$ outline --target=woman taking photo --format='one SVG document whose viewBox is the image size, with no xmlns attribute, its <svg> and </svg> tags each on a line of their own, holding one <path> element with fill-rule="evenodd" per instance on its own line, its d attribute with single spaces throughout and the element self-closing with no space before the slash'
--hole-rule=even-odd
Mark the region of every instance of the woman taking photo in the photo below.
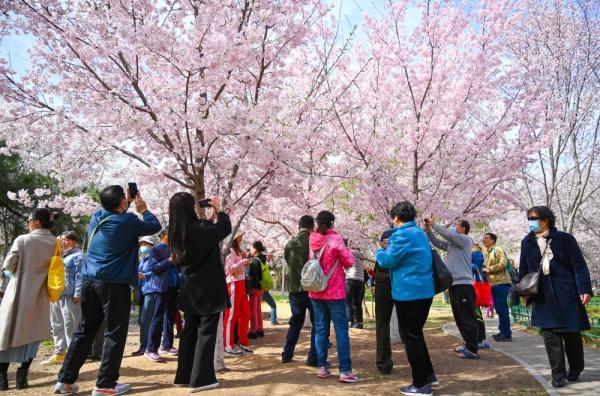
<svg viewBox="0 0 600 396">
<path fill-rule="evenodd" d="M 16 389 L 24 389 L 28 387 L 27 379 L 28 371 L 32 361 L 36 356 L 41 341 L 50 338 L 50 302 L 47 290 L 47 280 L 50 262 L 54 252 L 57 240 L 49 230 L 53 225 L 52 215 L 45 207 L 33 211 L 28 218 L 27 223 L 30 233 L 18 237 L 14 242 L 4 261 L 2 268 L 3 272 L 2 276 L 6 276 L 10 278 L 0 309 L 0 391 L 8 390 L 7 372 L 10 362 L 21 363 L 16 375 Z"/>
<path fill-rule="evenodd" d="M 318 378 L 326 378 L 331 375 L 330 366 L 327 360 L 328 354 L 328 343 L 330 324 L 332 320 L 335 329 L 337 352 L 339 363 L 339 380 L 348 383 L 354 383 L 358 381 L 358 377 L 352 372 L 350 346 L 348 331 L 349 326 L 347 313 L 345 279 L 344 269 L 350 269 L 355 261 L 352 251 L 346 247 L 342 237 L 333 230 L 335 217 L 330 211 L 322 211 L 316 217 L 317 230 L 310 235 L 309 246 L 317 258 L 321 249 L 320 263 L 323 270 L 326 275 L 334 271 L 325 289 L 320 292 L 309 292 L 314 312 L 315 322 L 315 343 L 319 369 Z"/>
<path fill-rule="evenodd" d="M 415 222 L 417 212 L 411 203 L 404 201 L 395 205 L 391 211 L 394 227 L 388 240 L 381 243 L 381 248 L 376 252 L 375 257 L 380 267 L 390 269 L 392 277 L 392 297 L 394 301 L 400 334 L 406 350 L 406 355 L 412 370 L 412 384 L 399 390 L 404 395 L 416 394 L 421 395 L 432 395 L 431 386 L 439 385 L 433 369 L 424 336 L 423 331 L 435 293 L 433 275 L 431 250 L 427 235 Z"/>
<path fill-rule="evenodd" d="M 181 334 L 175 384 L 179 386 L 189 386 L 192 393 L 215 388 L 219 386 L 214 369 L 214 358 L 216 338 L 220 315 L 227 307 L 228 296 L 224 268 L 222 264 L 219 243 L 231 233 L 231 225 L 228 214 L 220 211 L 220 199 L 215 197 L 210 202 L 212 212 L 209 220 L 199 219 L 196 213 L 196 201 L 190 193 L 179 192 L 172 196 L 169 205 L 169 244 L 171 255 L 170 259 L 181 271 L 182 276 L 181 289 L 181 305 L 185 315 L 185 324 Z"/>
<path fill-rule="evenodd" d="M 535 206 L 527 211 L 529 234 L 522 240 L 519 273 L 519 280 L 529 273 L 541 271 L 538 294 L 527 299 L 527 304 L 532 304 L 531 325 L 541 328 L 545 346 L 552 373 L 552 386 L 557 387 L 566 386 L 566 380 L 572 382 L 577 381 L 584 368 L 584 352 L 580 331 L 590 329 L 589 319 L 584 305 L 591 301 L 592 291 L 589 270 L 577 242 L 573 236 L 567 233 L 558 231 L 555 226 L 555 215 L 547 206 Z M 569 365 L 569 371 L 565 365 L 565 352 Z"/>
<path fill-rule="evenodd" d="M 248 336 L 249 314 L 249 305 L 245 286 L 246 280 L 245 271 L 251 260 L 247 258 L 241 247 L 244 233 L 239 232 L 233 238 L 232 245 L 230 252 L 226 259 L 225 268 L 227 279 L 227 284 L 231 306 L 225 311 L 224 318 L 224 353 L 230 356 L 253 353 L 249 346 Z M 238 344 L 234 343 L 237 335 Z"/>
</svg>

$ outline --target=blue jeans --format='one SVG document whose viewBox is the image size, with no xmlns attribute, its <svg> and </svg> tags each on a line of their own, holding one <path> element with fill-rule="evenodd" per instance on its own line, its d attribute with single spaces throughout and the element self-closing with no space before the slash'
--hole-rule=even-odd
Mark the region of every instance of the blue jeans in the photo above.
<svg viewBox="0 0 600 396">
<path fill-rule="evenodd" d="M 310 298 L 308 296 L 308 292 L 293 292 L 289 294 L 289 301 L 292 315 L 289 321 L 289 328 L 287 333 L 283 352 L 285 357 L 293 358 L 296 345 L 298 341 L 302 327 L 304 326 L 306 311 L 308 309 L 311 322 L 313 325 L 311 329 L 310 348 L 307 359 L 307 363 L 318 363 L 315 345 L 315 321 Z"/>
<path fill-rule="evenodd" d="M 327 360 L 328 350 L 328 339 L 330 322 L 333 321 L 336 337 L 336 342 L 340 373 L 347 373 L 351 371 L 350 344 L 348 330 L 348 320 L 346 303 L 345 299 L 335 300 L 329 300 L 311 299 L 313 307 L 316 327 L 315 342 L 319 367 L 328 367 L 330 366 Z"/>
<path fill-rule="evenodd" d="M 497 285 L 492 285 L 492 292 L 494 303 L 494 307 L 499 317 L 499 330 L 501 335 L 508 337 L 512 336 L 510 325 L 510 320 L 508 304 L 507 300 L 511 285 L 507 284 L 501 284 Z"/>
<path fill-rule="evenodd" d="M 147 350 L 150 352 L 157 352 L 160 342 L 162 331 L 165 306 L 165 293 L 152 292 L 144 295 L 144 303 L 141 314 L 140 335 L 140 350 Z M 157 338 L 159 342 L 155 342 Z"/>
<path fill-rule="evenodd" d="M 277 313 L 276 304 L 273 298 L 270 294 L 269 291 L 265 290 L 262 297 L 262 301 L 263 301 L 269 305 L 271 309 L 270 316 L 270 322 L 274 325 L 277 321 Z"/>
<path fill-rule="evenodd" d="M 175 287 L 169 287 L 166 296 L 165 309 L 162 339 L 162 345 L 164 349 L 169 349 L 173 347 L 174 341 L 174 333 L 175 319 L 178 307 L 178 295 L 179 289 Z"/>
</svg>

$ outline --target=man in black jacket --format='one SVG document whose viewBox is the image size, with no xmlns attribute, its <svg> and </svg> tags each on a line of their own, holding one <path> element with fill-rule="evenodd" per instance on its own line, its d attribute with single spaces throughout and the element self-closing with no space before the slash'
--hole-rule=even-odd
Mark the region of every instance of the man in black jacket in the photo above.
<svg viewBox="0 0 600 396">
<path fill-rule="evenodd" d="M 393 368 L 390 335 L 390 322 L 394 304 L 391 292 L 391 277 L 388 269 L 382 268 L 376 263 L 375 268 L 375 304 L 376 326 L 376 365 L 379 371 L 383 374 L 390 374 Z M 380 242 L 386 245 L 388 239 L 391 234 L 391 230 L 387 230 L 380 236 Z"/>
<path fill-rule="evenodd" d="M 306 311 L 308 310 L 310 317 L 311 323 L 314 323 L 313 309 L 307 292 L 303 290 L 300 282 L 302 269 L 304 265 L 308 260 L 309 250 L 309 238 L 314 229 L 314 217 L 307 215 L 300 217 L 299 224 L 299 233 L 287 243 L 284 252 L 284 257 L 288 267 L 288 287 L 290 307 L 292 315 L 289 321 L 289 327 L 282 354 L 282 363 L 286 363 L 291 362 L 298 339 L 302 328 L 305 322 Z M 315 367 L 317 366 L 317 359 L 315 345 L 315 329 L 313 324 L 311 331 L 311 342 L 306 364 Z"/>
</svg>

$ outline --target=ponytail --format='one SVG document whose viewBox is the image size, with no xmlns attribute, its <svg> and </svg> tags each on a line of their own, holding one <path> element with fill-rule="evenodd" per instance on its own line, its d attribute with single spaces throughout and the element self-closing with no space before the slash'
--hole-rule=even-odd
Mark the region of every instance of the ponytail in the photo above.
<svg viewBox="0 0 600 396">
<path fill-rule="evenodd" d="M 331 212 L 327 211 L 321 211 L 317 216 L 316 220 L 317 226 L 317 232 L 323 235 L 326 235 L 328 230 L 332 229 L 335 220 L 335 216 Z"/>
</svg>

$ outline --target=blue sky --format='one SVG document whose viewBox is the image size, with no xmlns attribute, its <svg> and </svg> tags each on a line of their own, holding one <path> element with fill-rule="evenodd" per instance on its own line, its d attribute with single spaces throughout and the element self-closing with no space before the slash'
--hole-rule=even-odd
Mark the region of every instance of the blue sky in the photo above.
<svg viewBox="0 0 600 396">
<path fill-rule="evenodd" d="M 35 44 L 35 39 L 29 35 L 22 35 L 16 36 L 7 36 L 2 38 L 0 44 L 0 56 L 8 61 L 12 69 L 16 71 L 20 75 L 24 73 L 29 67 L 30 62 L 27 50 Z"/>
</svg>

